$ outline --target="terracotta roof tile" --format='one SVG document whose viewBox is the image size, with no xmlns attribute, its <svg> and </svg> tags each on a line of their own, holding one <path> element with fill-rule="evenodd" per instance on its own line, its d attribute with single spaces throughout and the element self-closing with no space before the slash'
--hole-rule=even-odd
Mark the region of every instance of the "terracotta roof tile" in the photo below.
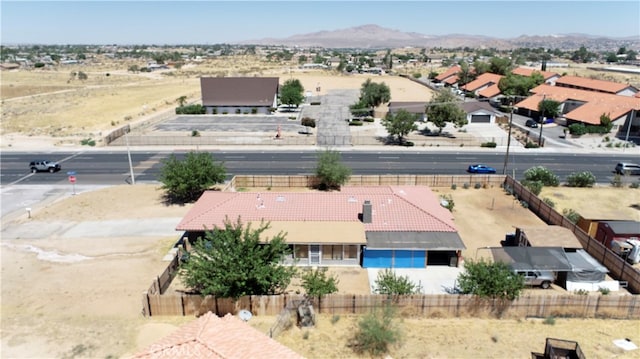
<svg viewBox="0 0 640 359">
<path fill-rule="evenodd" d="M 153 344 L 145 350 L 137 354 L 132 358 L 275 358 L 303 358 L 303 357 L 260 332 L 238 318 L 230 314 L 222 318 L 217 317 L 214 313 L 209 312 L 204 315 L 180 328 L 168 336 Z"/>
<path fill-rule="evenodd" d="M 484 73 L 479 75 L 476 79 L 468 83 L 461 88 L 467 91 L 473 92 L 478 90 L 486 86 L 497 85 L 503 76 L 495 74 L 489 73 Z"/>
<path fill-rule="evenodd" d="M 636 92 L 638 90 L 628 84 L 620 83 L 609 81 L 592 79 L 574 76 L 564 76 L 556 80 L 556 86 L 567 87 L 572 87 L 580 89 L 604 92 L 614 94 L 616 94 L 628 88 L 633 88 Z"/>
<path fill-rule="evenodd" d="M 478 94 L 480 97 L 489 98 L 494 97 L 500 94 L 501 92 L 497 83 L 479 91 Z"/>
<path fill-rule="evenodd" d="M 426 231 L 457 232 L 451 213 L 440 205 L 437 196 L 426 186 L 366 186 L 364 187 L 344 187 L 338 192 L 239 192 L 235 193 L 214 191 L 205 192 L 178 225 L 176 229 L 180 231 L 200 231 L 205 228 L 223 227 L 225 218 L 235 221 L 240 216 L 242 223 L 263 221 L 284 222 L 303 222 L 307 221 L 320 222 L 358 222 L 364 201 L 369 200 L 373 207 L 372 223 L 364 223 L 365 231 Z"/>
<path fill-rule="evenodd" d="M 461 67 L 458 65 L 454 65 L 446 70 L 445 72 L 435 77 L 435 80 L 438 81 L 442 82 L 447 79 L 453 76 L 455 76 L 461 71 Z"/>
<path fill-rule="evenodd" d="M 617 119 L 631 111 L 633 109 L 640 110 L 640 98 L 609 94 L 600 92 L 589 91 L 541 84 L 530 91 L 535 94 L 516 104 L 517 108 L 522 108 L 538 112 L 538 103 L 542 100 L 545 95 L 547 99 L 552 99 L 561 103 L 570 101 L 573 102 L 583 102 L 582 105 L 565 114 L 564 117 L 570 120 L 596 125 L 600 125 L 600 116 L 604 113 L 608 114 L 612 120 Z"/>
</svg>

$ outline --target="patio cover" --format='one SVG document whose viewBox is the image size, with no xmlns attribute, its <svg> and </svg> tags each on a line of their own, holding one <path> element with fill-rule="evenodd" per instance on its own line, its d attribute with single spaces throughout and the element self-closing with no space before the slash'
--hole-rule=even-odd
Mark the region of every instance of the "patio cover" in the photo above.
<svg viewBox="0 0 640 359">
<path fill-rule="evenodd" d="M 408 231 L 404 232 L 398 231 L 369 231 L 366 233 L 367 241 L 367 249 L 395 249 L 418 250 L 462 250 L 466 248 L 463 242 L 457 232 L 418 232 Z"/>
<path fill-rule="evenodd" d="M 565 272 L 572 271 L 572 267 L 562 247 L 493 247 L 490 248 L 494 261 L 499 261 L 507 264 L 515 270 L 533 271 L 536 270 L 547 270 L 559 272 Z"/>
<path fill-rule="evenodd" d="M 584 250 L 577 250 L 579 251 L 565 253 L 573 269 L 572 272 L 567 273 L 567 280 L 577 282 L 599 282 L 605 280 L 606 273 L 608 272 L 607 268 L 603 266 L 599 263 Z"/>
</svg>

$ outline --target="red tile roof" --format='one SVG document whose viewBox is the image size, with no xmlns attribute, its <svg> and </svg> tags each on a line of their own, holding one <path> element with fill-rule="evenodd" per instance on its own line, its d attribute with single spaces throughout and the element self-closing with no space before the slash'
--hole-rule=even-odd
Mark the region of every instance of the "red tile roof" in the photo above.
<svg viewBox="0 0 640 359">
<path fill-rule="evenodd" d="M 620 83 L 609 81 L 592 79 L 574 76 L 564 76 L 555 81 L 556 86 L 567 87 L 587 90 L 604 92 L 614 94 L 616 94 L 626 89 L 631 88 L 637 91 L 639 91 L 629 84 Z"/>
<path fill-rule="evenodd" d="M 494 97 L 500 94 L 501 92 L 497 83 L 477 92 L 480 97 L 489 98 Z"/>
<path fill-rule="evenodd" d="M 540 73 L 543 77 L 545 81 L 555 76 L 561 76 L 557 73 L 539 70 L 535 68 L 521 67 L 517 67 L 519 68 L 516 68 L 511 71 L 513 74 L 530 77 L 534 72 Z"/>
<path fill-rule="evenodd" d="M 476 79 L 468 83 L 462 87 L 463 90 L 471 92 L 477 91 L 479 89 L 486 86 L 497 85 L 503 76 L 491 73 L 484 73 L 479 75 Z"/>
<path fill-rule="evenodd" d="M 368 199 L 372 205 L 372 223 L 363 223 L 365 231 L 420 231 L 457 232 L 451 213 L 440 205 L 437 196 L 426 186 L 367 186 L 363 187 L 344 187 L 338 192 L 230 192 L 206 191 L 178 225 L 176 231 L 202 231 L 206 228 L 223 227 L 225 218 L 235 221 L 239 216 L 243 223 L 264 221 L 269 222 L 360 222 L 359 216 L 362 212 L 363 202 Z"/>
<path fill-rule="evenodd" d="M 452 75 L 454 76 L 451 76 L 442 81 L 444 83 L 449 84 L 447 85 L 452 85 L 456 84 L 459 80 L 459 77 L 456 75 Z"/>
<path fill-rule="evenodd" d="M 214 313 L 209 312 L 180 328 L 175 332 L 155 343 L 141 353 L 136 354 L 133 358 L 245 358 L 293 358 L 298 359 L 303 357 L 260 332 L 238 318 L 230 314 L 222 318 L 217 317 Z"/>
<path fill-rule="evenodd" d="M 538 112 L 538 104 L 546 95 L 546 99 L 551 99 L 561 103 L 571 101 L 585 103 L 563 116 L 569 120 L 595 125 L 600 125 L 600 117 L 603 113 L 608 114 L 611 119 L 615 120 L 628 113 L 633 109 L 640 110 L 640 98 L 623 96 L 583 90 L 554 86 L 546 84 L 541 84 L 530 91 L 535 94 L 516 104 L 516 107 L 527 109 Z"/>
<path fill-rule="evenodd" d="M 443 73 L 435 77 L 435 80 L 441 82 L 453 76 L 457 76 L 457 74 L 461 71 L 461 67 L 458 65 L 454 65 L 448 69 Z"/>
<path fill-rule="evenodd" d="M 278 91 L 279 85 L 277 77 L 202 77 L 200 80 L 203 106 L 256 106 L 261 107 L 273 105 Z"/>
</svg>

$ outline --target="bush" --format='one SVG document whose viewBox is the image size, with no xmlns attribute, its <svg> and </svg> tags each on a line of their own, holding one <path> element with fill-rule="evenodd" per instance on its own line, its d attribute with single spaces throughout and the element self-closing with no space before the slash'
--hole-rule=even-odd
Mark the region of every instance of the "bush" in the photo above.
<svg viewBox="0 0 640 359">
<path fill-rule="evenodd" d="M 206 110 L 206 108 L 199 104 L 191 104 L 193 105 L 181 106 L 176 108 L 175 110 L 176 114 L 205 114 Z"/>
<path fill-rule="evenodd" d="M 365 122 L 374 122 L 374 118 L 369 116 L 362 119 Z"/>
<path fill-rule="evenodd" d="M 612 186 L 619 188 L 622 187 L 622 180 L 621 175 L 616 173 L 613 178 L 611 182 Z"/>
<path fill-rule="evenodd" d="M 543 324 L 548 325 L 555 325 L 556 321 L 554 316 L 547 316 L 543 322 Z"/>
<path fill-rule="evenodd" d="M 356 353 L 361 354 L 367 353 L 371 356 L 380 356 L 388 352 L 389 346 L 400 341 L 400 330 L 394 322 L 395 312 L 395 308 L 387 304 L 382 310 L 375 310 L 362 318 L 358 323 L 358 327 L 350 341 L 349 345 Z"/>
<path fill-rule="evenodd" d="M 475 190 L 476 189 L 478 189 L 482 188 L 482 184 L 478 182 L 477 181 L 474 185 Z"/>
<path fill-rule="evenodd" d="M 465 189 L 469 189 L 470 186 L 469 183 L 465 183 L 467 182 L 463 183 L 463 188 Z"/>
<path fill-rule="evenodd" d="M 191 135 L 193 137 L 200 137 L 200 134 L 198 130 L 192 130 Z"/>
<path fill-rule="evenodd" d="M 349 126 L 363 126 L 363 122 L 359 120 L 354 120 L 349 123 Z"/>
<path fill-rule="evenodd" d="M 524 176 L 526 180 L 533 181 L 540 181 L 543 185 L 548 186 L 559 186 L 559 179 L 557 175 L 556 175 L 548 169 L 542 166 L 537 166 L 528 169 L 524 172 Z"/>
<path fill-rule="evenodd" d="M 457 188 L 457 183 L 456 185 L 455 183 L 451 185 L 451 189 L 454 190 L 458 189 Z"/>
<path fill-rule="evenodd" d="M 485 143 L 481 143 L 481 147 L 492 148 L 493 148 L 497 147 L 497 143 L 495 142 L 483 142 Z"/>
<path fill-rule="evenodd" d="M 562 214 L 570 221 L 575 224 L 579 221 L 580 217 L 581 217 L 580 214 L 572 209 L 563 209 L 563 210 Z"/>
<path fill-rule="evenodd" d="M 374 292 L 378 294 L 395 295 L 404 295 L 415 294 L 420 292 L 421 287 L 410 280 L 408 276 L 397 275 L 393 270 L 389 269 L 383 269 L 385 270 L 379 271 L 374 286 Z"/>
<path fill-rule="evenodd" d="M 521 182 L 523 186 L 537 196 L 540 194 L 543 187 L 543 183 L 540 181 L 535 181 L 525 180 Z"/>
<path fill-rule="evenodd" d="M 252 108 L 251 110 L 251 114 L 257 114 L 258 110 L 257 108 Z"/>
<path fill-rule="evenodd" d="M 441 202 L 441 204 L 451 212 L 453 211 L 455 204 L 453 199 L 452 196 L 447 194 L 448 195 L 442 195 L 440 196 Z"/>
<path fill-rule="evenodd" d="M 596 182 L 596 178 L 591 172 L 587 171 L 582 171 L 584 172 L 572 173 L 567 177 L 567 185 L 570 187 L 592 187 Z"/>
<path fill-rule="evenodd" d="M 235 114 L 241 114 L 242 113 L 241 108 L 240 110 L 239 108 L 235 110 Z"/>
<path fill-rule="evenodd" d="M 540 146 L 536 143 L 529 141 L 527 141 L 524 147 L 527 148 L 539 148 Z"/>
<path fill-rule="evenodd" d="M 629 187 L 633 189 L 637 189 L 640 188 L 640 183 L 636 182 L 632 183 L 631 183 Z"/>
<path fill-rule="evenodd" d="M 86 139 L 82 139 L 81 141 L 81 145 L 95 146 L 96 144 L 95 140 L 91 139 L 92 138 L 88 138 Z"/>
<path fill-rule="evenodd" d="M 545 197 L 544 199 L 543 197 L 543 202 L 547 204 L 549 207 L 554 208 L 555 208 L 555 202 L 549 198 Z"/>
<path fill-rule="evenodd" d="M 605 287 L 599 287 L 598 290 L 602 295 L 608 295 L 610 293 L 610 289 Z"/>
<path fill-rule="evenodd" d="M 575 123 L 568 126 L 569 131 L 571 135 L 579 136 L 583 135 L 587 133 L 586 127 L 584 124 L 580 123 Z"/>
<path fill-rule="evenodd" d="M 410 147 L 415 146 L 415 143 L 411 141 L 406 141 L 402 143 L 403 146 Z"/>
</svg>

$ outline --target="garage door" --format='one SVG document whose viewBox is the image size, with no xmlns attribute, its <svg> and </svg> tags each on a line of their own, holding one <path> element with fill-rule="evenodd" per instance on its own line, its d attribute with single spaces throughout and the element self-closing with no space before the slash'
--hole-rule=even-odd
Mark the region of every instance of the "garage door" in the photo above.
<svg viewBox="0 0 640 359">
<path fill-rule="evenodd" d="M 364 249 L 363 254 L 363 268 L 425 268 L 426 253 L 424 250 L 420 251 L 413 250 L 380 250 Z"/>
<path fill-rule="evenodd" d="M 490 123 L 491 119 L 491 116 L 489 115 L 472 115 L 471 118 L 471 123 Z"/>
</svg>

